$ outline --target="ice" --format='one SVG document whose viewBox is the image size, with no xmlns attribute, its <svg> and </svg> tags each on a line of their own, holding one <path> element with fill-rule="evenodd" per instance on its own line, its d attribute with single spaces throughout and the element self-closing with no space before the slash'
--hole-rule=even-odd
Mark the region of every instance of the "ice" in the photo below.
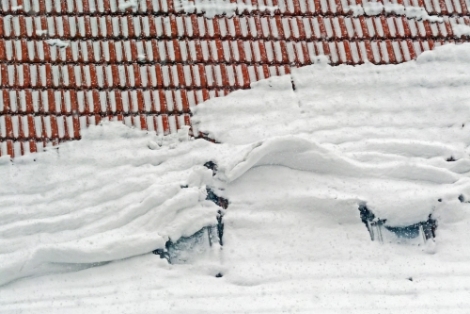
<svg viewBox="0 0 470 314">
<path fill-rule="evenodd" d="M 209 145 L 203 141 L 187 142 L 187 132 L 178 133 L 179 139 L 187 145 L 174 145 L 165 141 L 159 150 L 157 136 L 150 136 L 116 123 L 104 126 L 93 127 L 81 142 L 67 144 L 39 155 L 17 160 L 1 167 L 2 186 L 1 193 L 2 204 L 0 232 L 1 283 L 40 272 L 37 268 L 41 265 L 46 265 L 53 270 L 54 265 L 69 264 L 98 263 L 146 253 L 162 246 L 170 237 L 177 239 L 183 235 L 188 236 L 205 226 L 215 222 L 216 207 L 202 198 L 200 193 L 205 193 L 205 179 L 194 180 L 195 170 L 199 177 L 211 178 L 210 170 L 200 171 L 205 160 L 204 155 L 193 155 L 191 146 Z M 180 189 L 188 183 L 188 188 Z"/>
</svg>

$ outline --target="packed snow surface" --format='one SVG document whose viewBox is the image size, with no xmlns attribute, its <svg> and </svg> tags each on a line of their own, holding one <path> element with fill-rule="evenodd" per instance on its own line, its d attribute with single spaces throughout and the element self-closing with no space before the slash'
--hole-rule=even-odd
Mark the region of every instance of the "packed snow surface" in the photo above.
<svg viewBox="0 0 470 314">
<path fill-rule="evenodd" d="M 0 158 L 0 307 L 2 313 L 213 313 L 467 313 L 470 306 L 470 253 L 466 239 L 470 224 L 469 136 L 470 110 L 470 45 L 451 46 L 422 54 L 416 61 L 398 65 L 377 66 L 370 64 L 355 67 L 320 64 L 295 70 L 292 75 L 268 79 L 251 85 L 252 90 L 235 92 L 226 97 L 212 100 L 193 108 L 193 127 L 216 140 L 216 144 L 201 139 L 189 140 L 184 136 L 162 138 L 115 123 L 106 123 L 86 130 L 81 141 L 67 143 L 43 153 L 13 159 Z M 231 201 L 224 215 L 224 244 L 199 251 L 185 264 L 170 264 L 150 252 L 165 245 L 167 240 L 191 235 L 205 226 L 214 225 L 219 207 L 206 199 L 207 187 Z M 401 227 L 426 220 L 430 214 L 438 221 L 437 238 L 425 242 L 399 238 L 390 232 L 383 243 L 373 242 L 359 216 L 358 205 L 364 203 L 389 226 Z M 218 165 L 216 174 L 202 165 L 211 160 Z"/>
</svg>

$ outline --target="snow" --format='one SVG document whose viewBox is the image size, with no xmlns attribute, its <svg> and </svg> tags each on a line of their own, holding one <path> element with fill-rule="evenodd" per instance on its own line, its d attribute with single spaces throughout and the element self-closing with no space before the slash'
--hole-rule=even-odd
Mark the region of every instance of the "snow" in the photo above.
<svg viewBox="0 0 470 314">
<path fill-rule="evenodd" d="M 470 306 L 469 290 L 470 258 L 466 237 L 470 224 L 470 160 L 469 153 L 470 45 L 448 45 L 423 54 L 415 61 L 397 65 L 330 66 L 323 62 L 296 70 L 291 74 L 254 83 L 251 90 L 239 91 L 222 98 L 213 99 L 192 108 L 194 126 L 220 143 L 187 139 L 187 129 L 171 137 L 160 137 L 115 123 L 106 123 L 86 130 L 81 141 L 65 143 L 44 153 L 11 159 L 0 157 L 0 282 L 0 305 L 3 313 L 150 313 L 282 313 L 467 313 Z M 224 245 L 194 251 L 189 262 L 171 265 L 150 251 L 163 247 L 167 240 L 191 235 L 203 227 L 215 224 L 218 207 L 205 199 L 207 187 L 230 202 L 224 216 Z M 389 226 L 405 226 L 426 220 L 430 213 L 438 223 L 436 238 L 425 243 L 420 239 L 402 239 L 384 229 L 384 243 L 372 242 L 359 214 L 358 205 L 364 203 Z M 219 166 L 216 175 L 202 165 L 211 160 Z"/>
<path fill-rule="evenodd" d="M 45 41 L 47 42 L 46 43 L 52 46 L 56 46 L 60 48 L 66 48 L 70 46 L 70 42 L 59 39 L 49 39 Z"/>
<path fill-rule="evenodd" d="M 176 11 L 182 11 L 186 13 L 193 13 L 204 14 L 208 18 L 213 18 L 218 15 L 225 15 L 229 17 L 233 16 L 237 10 L 239 12 L 246 11 L 250 12 L 258 10 L 263 11 L 267 11 L 272 13 L 279 8 L 276 6 L 257 5 L 252 5 L 246 4 L 242 2 L 235 3 L 228 0 L 196 0 L 192 1 L 188 0 L 179 0 L 174 3 Z"/>
<path fill-rule="evenodd" d="M 470 36 L 470 26 L 463 24 L 458 24 L 454 23 L 452 24 L 451 24 L 454 35 L 459 38 L 463 36 Z"/>
<path fill-rule="evenodd" d="M 406 6 L 396 3 L 389 3 L 383 4 L 380 2 L 365 2 L 361 5 L 351 5 L 347 7 L 347 10 L 351 10 L 354 16 L 364 15 L 364 13 L 369 16 L 373 16 L 381 14 L 383 12 L 390 13 L 398 15 L 403 15 L 410 19 L 425 20 L 432 22 L 442 22 L 445 20 L 441 17 L 432 15 L 431 17 L 423 7 L 415 6 Z"/>
</svg>

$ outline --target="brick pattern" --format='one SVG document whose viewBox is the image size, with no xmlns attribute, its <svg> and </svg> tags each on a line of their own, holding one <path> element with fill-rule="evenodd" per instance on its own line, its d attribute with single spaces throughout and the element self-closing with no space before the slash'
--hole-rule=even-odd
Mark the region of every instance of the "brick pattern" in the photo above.
<svg viewBox="0 0 470 314">
<path fill-rule="evenodd" d="M 122 121 L 126 124 L 163 135 L 173 133 L 185 125 L 190 125 L 190 107 L 209 99 L 226 95 L 234 90 L 249 88 L 251 82 L 272 76 L 290 73 L 291 68 L 314 63 L 318 56 L 327 55 L 332 65 L 344 64 L 357 65 L 368 61 L 377 64 L 394 64 L 414 59 L 422 52 L 444 44 L 470 41 L 468 36 L 457 37 L 451 25 L 470 25 L 470 0 L 388 0 L 381 3 L 421 7 L 430 15 L 442 17 L 440 22 L 415 19 L 384 10 L 376 15 L 352 16 L 351 6 L 362 4 L 361 0 L 240 0 L 232 2 L 260 8 L 278 6 L 274 12 L 257 9 L 250 12 L 246 9 L 236 11 L 233 17 L 217 16 L 211 20 L 200 14 L 180 12 L 172 0 L 140 0 L 137 7 L 121 9 L 122 0 L 2 0 L 0 4 L 0 155 L 18 156 L 56 145 L 63 141 L 80 139 L 80 130 L 105 119 Z"/>
<path fill-rule="evenodd" d="M 20 11 L 32 14 L 65 15 L 100 15 L 105 14 L 110 15 L 123 13 L 122 7 L 120 9 L 121 0 L 7 0 L 1 2 L 0 10 L 5 14 L 16 14 Z M 265 6 L 271 7 L 276 6 L 278 9 L 274 11 L 274 14 L 292 15 L 346 15 L 350 14 L 349 5 L 358 5 L 368 1 L 356 0 L 253 0 L 232 0 L 231 2 L 245 5 L 243 10 L 237 10 L 236 15 L 247 14 L 253 14 L 255 15 L 272 13 L 267 9 L 263 10 L 248 11 L 247 6 L 254 5 L 262 8 Z M 470 4 L 469 0 L 397 0 L 393 1 L 378 1 L 384 3 L 396 3 L 401 5 L 423 7 L 429 14 L 458 15 L 464 15 L 470 13 Z M 148 14 L 177 14 L 183 12 L 177 11 L 174 0 L 140 0 L 136 8 L 128 8 L 125 12 Z M 20 4 L 23 8 L 20 10 L 16 9 Z"/>
</svg>

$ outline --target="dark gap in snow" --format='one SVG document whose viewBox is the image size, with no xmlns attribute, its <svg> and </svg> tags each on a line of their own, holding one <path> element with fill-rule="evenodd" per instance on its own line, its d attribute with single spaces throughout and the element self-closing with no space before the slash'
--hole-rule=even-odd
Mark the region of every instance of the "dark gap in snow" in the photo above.
<svg viewBox="0 0 470 314">
<path fill-rule="evenodd" d="M 196 254 L 212 246 L 214 242 L 218 238 L 219 245 L 223 246 L 224 223 L 223 220 L 223 209 L 227 209 L 229 204 L 229 200 L 219 196 L 209 187 L 206 187 L 207 195 L 205 199 L 211 201 L 221 208 L 218 212 L 216 218 L 217 224 L 203 228 L 194 234 L 188 237 L 182 237 L 175 242 L 170 239 L 166 242 L 164 249 L 160 248 L 152 251 L 153 254 L 158 255 L 162 258 L 166 259 L 170 264 L 179 263 L 183 263 L 189 260 L 192 254 Z M 207 168 L 213 171 L 213 175 L 215 176 L 218 169 L 217 164 L 212 161 L 208 161 L 203 165 Z M 222 274 L 218 273 L 215 277 L 222 277 Z M 181 188 L 188 188 L 188 185 L 182 185 Z"/>
<path fill-rule="evenodd" d="M 293 92 L 294 91 L 296 91 L 296 86 L 294 81 L 292 77 L 291 79 L 291 84 Z"/>
<path fill-rule="evenodd" d="M 159 258 L 166 259 L 171 264 L 179 264 L 188 262 L 194 254 L 200 253 L 210 248 L 217 239 L 217 231 L 216 233 L 217 226 L 209 226 L 203 228 L 191 236 L 179 238 L 175 243 L 170 238 L 165 245 L 165 249 L 158 249 L 153 251 L 152 253 L 161 257 Z"/>
<path fill-rule="evenodd" d="M 213 161 L 209 161 L 205 163 L 204 166 L 209 169 L 213 171 L 213 176 L 215 176 L 218 169 L 217 163 L 216 165 Z"/>
<path fill-rule="evenodd" d="M 220 143 L 214 139 L 210 138 L 208 134 L 207 133 L 199 132 L 199 136 L 196 138 L 200 138 L 216 144 Z"/>
<path fill-rule="evenodd" d="M 228 200 L 222 197 L 217 196 L 208 186 L 207 189 L 207 195 L 206 200 L 212 201 L 213 202 L 220 207 L 224 209 L 227 209 L 229 204 Z M 223 214 L 222 210 L 218 210 L 217 221 L 217 227 L 220 245 L 223 245 L 223 237 L 224 229 Z"/>
<path fill-rule="evenodd" d="M 219 209 L 217 217 L 217 228 L 219 240 L 219 243 L 222 247 L 223 245 L 223 241 L 224 227 L 223 218 L 223 214 Z"/>
<path fill-rule="evenodd" d="M 421 234 L 424 241 L 436 237 L 437 221 L 433 219 L 431 214 L 429 215 L 427 220 L 406 226 L 392 226 L 386 225 L 387 220 L 385 219 L 376 218 L 373 212 L 369 209 L 365 203 L 360 203 L 358 209 L 359 209 L 361 221 L 365 224 L 372 241 L 379 240 L 377 241 L 383 242 L 383 237 L 382 230 L 383 228 L 395 234 L 399 238 L 403 238 L 412 239 L 417 237 Z"/>
</svg>

